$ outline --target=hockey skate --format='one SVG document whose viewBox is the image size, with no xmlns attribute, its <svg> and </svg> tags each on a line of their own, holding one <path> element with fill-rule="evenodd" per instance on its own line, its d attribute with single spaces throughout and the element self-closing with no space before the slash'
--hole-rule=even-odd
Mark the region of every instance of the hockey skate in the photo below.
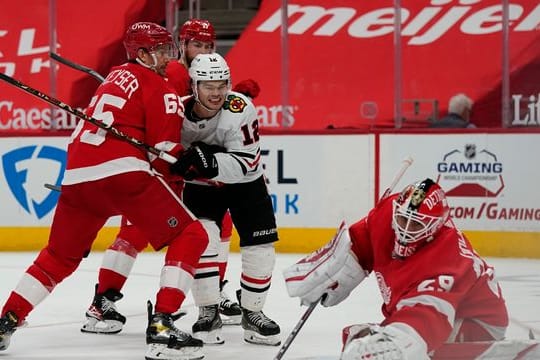
<svg viewBox="0 0 540 360">
<path fill-rule="evenodd" d="M 269 318 L 261 311 L 252 311 L 242 308 L 242 317 L 241 324 L 244 331 L 244 340 L 249 343 L 256 344 L 276 346 L 281 345 L 280 336 L 280 327 L 276 322 Z M 240 304 L 241 304 L 241 290 L 237 290 L 236 294 Z"/>
<path fill-rule="evenodd" d="M 153 306 L 149 300 L 147 304 L 148 314 L 148 326 L 146 332 L 146 342 L 148 346 L 145 356 L 145 360 L 195 360 L 202 359 L 204 356 L 202 352 L 203 342 L 182 331 L 175 327 L 172 319 L 171 314 L 159 313 L 153 313 Z"/>
<path fill-rule="evenodd" d="M 10 339 L 12 335 L 15 331 L 17 327 L 18 322 L 18 318 L 12 311 L 8 311 L 4 316 L 0 318 L 0 351 L 7 349 L 10 343 Z"/>
<path fill-rule="evenodd" d="M 92 303 L 85 315 L 88 321 L 81 327 L 81 332 L 103 334 L 115 334 L 121 331 L 126 321 L 126 317 L 119 313 L 116 309 L 115 302 L 121 299 L 123 296 L 120 292 L 110 289 L 102 294 L 97 294 L 97 284 L 96 287 L 96 293 Z"/>
<path fill-rule="evenodd" d="M 192 326 L 193 337 L 197 338 L 204 342 L 204 344 L 213 345 L 223 344 L 224 340 L 221 336 L 221 331 L 223 324 L 218 311 L 218 305 L 201 306 L 199 309 L 199 316 L 197 321 Z"/>
<path fill-rule="evenodd" d="M 244 331 L 244 340 L 249 343 L 266 345 L 277 346 L 281 344 L 279 335 L 280 333 L 280 329 L 276 322 L 267 317 L 262 311 L 257 312 L 244 309 L 242 309 L 243 315 L 241 324 Z"/>
<path fill-rule="evenodd" d="M 239 304 L 231 300 L 227 294 L 224 290 L 224 286 L 229 282 L 225 280 L 220 283 L 220 296 L 219 311 L 222 321 L 224 325 L 240 325 L 242 317 L 242 312 L 241 308 Z"/>
<path fill-rule="evenodd" d="M 171 314 L 173 321 L 176 321 L 185 316 L 188 314 L 187 310 L 180 308 L 175 312 Z"/>
</svg>

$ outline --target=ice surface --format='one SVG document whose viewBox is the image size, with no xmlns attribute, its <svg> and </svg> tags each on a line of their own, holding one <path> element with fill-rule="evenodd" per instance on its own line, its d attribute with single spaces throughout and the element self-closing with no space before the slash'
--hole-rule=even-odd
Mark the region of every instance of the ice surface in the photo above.
<svg viewBox="0 0 540 360">
<path fill-rule="evenodd" d="M 55 290 L 28 318 L 28 326 L 17 331 L 13 336 L 9 349 L 0 353 L 0 359 L 75 359 L 79 360 L 94 359 L 121 360 L 144 359 L 145 348 L 146 304 L 147 299 L 154 301 L 164 254 L 147 252 L 140 254 L 123 292 L 125 297 L 117 303 L 117 307 L 128 319 L 123 331 L 115 335 L 102 335 L 82 334 L 79 329 L 84 320 L 84 313 L 92 299 L 102 253 L 94 253 L 82 262 L 78 270 L 61 284 Z M 308 359 L 313 358 L 329 360 L 338 356 L 341 345 L 341 329 L 348 324 L 381 321 L 380 309 L 381 299 L 374 279 L 370 276 L 341 304 L 333 308 L 317 307 L 282 359 Z M 489 258 L 488 262 L 494 265 L 506 298 L 512 321 L 506 337 L 526 339 L 530 328 L 538 339 L 540 336 L 540 260 Z M 298 300 L 289 298 L 286 292 L 281 269 L 295 262 L 302 255 L 294 254 L 278 254 L 272 285 L 264 311 L 281 326 L 283 343 L 306 309 L 300 306 Z M 280 348 L 249 344 L 243 341 L 243 332 L 240 326 L 225 326 L 222 333 L 226 344 L 219 346 L 208 346 L 204 348 L 207 360 L 243 359 L 272 360 Z M 0 253 L 0 302 L 4 302 L 29 264 L 33 261 L 37 253 Z M 230 258 L 227 276 L 230 282 L 228 291 L 231 296 L 239 284 L 240 256 L 234 252 Z M 175 324 L 188 332 L 198 315 L 190 295 L 184 304 L 189 314 Z"/>
</svg>

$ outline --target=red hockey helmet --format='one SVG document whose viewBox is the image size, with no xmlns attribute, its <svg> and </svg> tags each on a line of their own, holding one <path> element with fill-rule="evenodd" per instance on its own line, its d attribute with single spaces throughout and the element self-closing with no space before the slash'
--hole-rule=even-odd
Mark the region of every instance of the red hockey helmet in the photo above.
<svg viewBox="0 0 540 360">
<path fill-rule="evenodd" d="M 394 250 L 394 257 L 403 258 L 412 255 L 421 244 L 432 240 L 437 233 L 447 221 L 450 215 L 450 211 L 445 194 L 438 184 L 429 179 L 407 186 L 393 202 L 392 226 L 396 236 L 396 240 Z"/>
<path fill-rule="evenodd" d="M 188 19 L 182 26 L 180 30 L 179 37 L 180 42 L 187 42 L 191 40 L 195 40 L 203 42 L 208 42 L 213 44 L 216 39 L 216 34 L 213 26 L 208 20 L 198 19 Z"/>
<path fill-rule="evenodd" d="M 171 34 L 167 29 L 157 24 L 149 22 L 138 22 L 130 25 L 126 32 L 123 43 L 127 53 L 128 59 L 133 59 L 137 58 L 137 52 L 140 48 L 144 48 L 149 52 L 155 51 L 159 48 L 169 52 L 169 56 L 176 58 L 176 47 Z"/>
</svg>

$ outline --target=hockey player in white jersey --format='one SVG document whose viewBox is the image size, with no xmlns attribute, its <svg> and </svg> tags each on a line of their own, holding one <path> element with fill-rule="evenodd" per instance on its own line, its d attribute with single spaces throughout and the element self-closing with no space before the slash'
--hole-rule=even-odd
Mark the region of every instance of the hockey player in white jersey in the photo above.
<svg viewBox="0 0 540 360">
<path fill-rule="evenodd" d="M 196 271 L 194 284 L 192 289 L 195 302 L 199 309 L 199 318 L 192 328 L 194 336 L 209 344 L 220 344 L 224 342 L 220 334 L 222 324 L 218 311 L 220 289 L 217 263 L 219 244 L 219 225 L 228 208 L 240 237 L 242 271 L 238 295 L 242 309 L 242 324 L 245 340 L 251 343 L 269 345 L 280 345 L 280 327 L 262 312 L 270 286 L 275 260 L 274 242 L 278 240 L 277 228 L 271 199 L 268 192 L 262 166 L 259 142 L 258 122 L 254 105 L 245 95 L 232 91 L 229 67 L 219 54 L 200 54 L 193 60 L 189 72 L 192 81 L 193 95 L 185 98 L 185 118 L 182 135 L 182 145 L 187 149 L 176 164 L 172 165 L 172 172 L 183 176 L 186 182 L 182 197 L 189 208 L 203 223 L 211 239 Z"/>
</svg>

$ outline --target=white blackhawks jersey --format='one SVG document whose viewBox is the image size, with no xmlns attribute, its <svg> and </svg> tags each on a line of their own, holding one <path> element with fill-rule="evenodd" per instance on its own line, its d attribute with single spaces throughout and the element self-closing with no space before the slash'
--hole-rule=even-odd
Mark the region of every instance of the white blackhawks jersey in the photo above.
<svg viewBox="0 0 540 360">
<path fill-rule="evenodd" d="M 263 175 L 259 142 L 259 135 L 258 122 L 255 108 L 252 102 L 244 95 L 237 92 L 229 91 L 221 111 L 211 118 L 207 119 L 199 119 L 193 116 L 191 111 L 194 104 L 193 95 L 183 98 L 186 107 L 181 138 L 182 145 L 187 149 L 193 142 L 202 142 L 209 145 L 217 145 L 225 148 L 225 152 L 215 153 L 218 164 L 219 175 L 211 180 L 229 184 L 236 183 L 245 183 L 253 181 Z"/>
</svg>

